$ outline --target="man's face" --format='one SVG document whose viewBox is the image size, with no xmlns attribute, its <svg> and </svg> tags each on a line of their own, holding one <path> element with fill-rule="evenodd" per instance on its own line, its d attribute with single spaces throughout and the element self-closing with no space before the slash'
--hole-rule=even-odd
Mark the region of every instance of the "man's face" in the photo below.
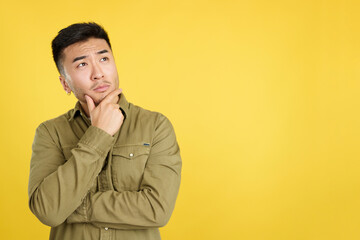
<svg viewBox="0 0 360 240">
<path fill-rule="evenodd" d="M 97 106 L 109 93 L 118 88 L 119 82 L 118 75 L 113 55 L 111 50 L 107 43 L 104 39 L 90 38 L 83 42 L 79 42 L 66 47 L 63 52 L 63 64 L 64 74 L 60 76 L 60 80 L 63 86 L 65 91 L 69 92 L 72 91 L 77 99 L 82 103 L 82 105 L 86 104 L 85 95 L 89 95 Z"/>
</svg>

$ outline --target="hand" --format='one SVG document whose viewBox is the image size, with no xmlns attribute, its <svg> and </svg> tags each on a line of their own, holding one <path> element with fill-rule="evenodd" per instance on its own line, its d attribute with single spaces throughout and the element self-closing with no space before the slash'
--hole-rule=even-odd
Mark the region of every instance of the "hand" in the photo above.
<svg viewBox="0 0 360 240">
<path fill-rule="evenodd" d="M 101 101 L 99 105 L 95 107 L 93 99 L 89 96 L 85 94 L 85 97 L 87 104 L 92 125 L 97 127 L 103 130 L 113 136 L 120 128 L 123 122 L 124 117 L 120 109 L 118 103 L 117 105 L 118 96 L 122 91 L 122 89 L 116 89 L 110 93 Z"/>
</svg>

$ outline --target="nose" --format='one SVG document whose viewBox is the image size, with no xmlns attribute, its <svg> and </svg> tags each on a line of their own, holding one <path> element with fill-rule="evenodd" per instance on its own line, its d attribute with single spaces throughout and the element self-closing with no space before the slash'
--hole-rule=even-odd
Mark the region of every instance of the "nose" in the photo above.
<svg viewBox="0 0 360 240">
<path fill-rule="evenodd" d="M 94 63 L 93 66 L 92 71 L 91 80 L 95 81 L 103 78 L 104 76 L 104 75 L 100 66 L 96 63 Z"/>
</svg>

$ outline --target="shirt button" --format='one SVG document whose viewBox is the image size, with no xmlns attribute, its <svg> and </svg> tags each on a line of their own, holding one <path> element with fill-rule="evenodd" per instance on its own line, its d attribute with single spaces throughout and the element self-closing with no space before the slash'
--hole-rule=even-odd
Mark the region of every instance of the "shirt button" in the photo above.
<svg viewBox="0 0 360 240">
<path fill-rule="evenodd" d="M 135 155 L 132 153 L 130 153 L 129 156 L 132 157 Z"/>
<path fill-rule="evenodd" d="M 108 229 L 108 227 L 105 227 L 106 232 Z"/>
</svg>

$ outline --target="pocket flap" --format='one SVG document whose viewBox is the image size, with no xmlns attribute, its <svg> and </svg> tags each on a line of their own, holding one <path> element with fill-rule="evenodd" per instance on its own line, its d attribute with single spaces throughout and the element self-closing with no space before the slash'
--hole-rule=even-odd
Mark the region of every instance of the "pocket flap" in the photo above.
<svg viewBox="0 0 360 240">
<path fill-rule="evenodd" d="M 113 155 L 121 156 L 130 160 L 139 156 L 146 155 L 148 155 L 150 151 L 150 148 L 146 146 L 138 145 L 134 145 L 132 146 L 118 146 L 113 148 Z"/>
</svg>

